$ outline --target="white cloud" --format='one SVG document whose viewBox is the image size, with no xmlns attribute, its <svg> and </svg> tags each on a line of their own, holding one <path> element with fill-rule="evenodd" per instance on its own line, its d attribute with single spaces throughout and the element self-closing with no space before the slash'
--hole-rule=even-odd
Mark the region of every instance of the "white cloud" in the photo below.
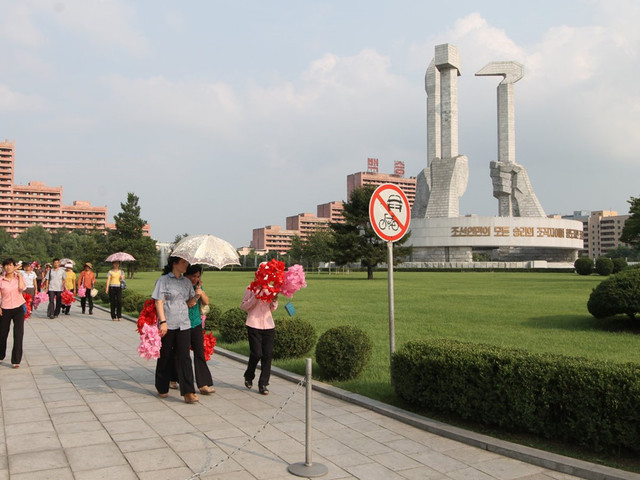
<svg viewBox="0 0 640 480">
<path fill-rule="evenodd" d="M 9 86 L 0 83 L 0 112 L 13 114 L 16 113 L 24 114 L 25 113 L 41 111 L 46 105 L 47 101 L 37 95 L 32 95 L 20 93 L 12 90 Z"/>
</svg>

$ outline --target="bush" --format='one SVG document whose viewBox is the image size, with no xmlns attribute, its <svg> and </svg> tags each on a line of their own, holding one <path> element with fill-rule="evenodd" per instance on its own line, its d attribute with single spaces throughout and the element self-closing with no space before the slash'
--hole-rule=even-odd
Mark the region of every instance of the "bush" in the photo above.
<svg viewBox="0 0 640 480">
<path fill-rule="evenodd" d="M 614 269 L 613 261 L 609 258 L 605 257 L 600 257 L 596 259 L 595 265 L 595 269 L 598 274 L 602 276 L 610 276 Z"/>
<path fill-rule="evenodd" d="M 123 311 L 131 313 L 138 315 L 143 307 L 144 303 L 149 297 L 131 290 L 125 290 L 121 293 L 123 293 L 122 303 L 122 307 Z"/>
<path fill-rule="evenodd" d="M 315 329 L 310 322 L 299 317 L 284 317 L 275 319 L 276 326 L 273 353 L 273 359 L 288 358 L 298 358 L 308 353 L 315 345 L 316 337 Z"/>
<path fill-rule="evenodd" d="M 235 343 L 247 339 L 246 321 L 247 313 L 237 306 L 224 312 L 219 319 L 219 329 L 221 340 L 228 343 Z"/>
<path fill-rule="evenodd" d="M 579 257 L 574 263 L 574 267 L 577 274 L 582 275 L 590 275 L 593 271 L 594 263 L 592 259 L 588 257 Z"/>
<path fill-rule="evenodd" d="M 640 269 L 627 269 L 606 279 L 593 289 L 587 304 L 588 311 L 596 318 L 604 318 L 614 316 L 620 314 L 625 314 L 632 319 L 640 312 Z"/>
<path fill-rule="evenodd" d="M 408 342 L 392 355 L 391 374 L 392 384 L 397 395 L 414 406 L 454 415 L 513 432 L 526 432 L 548 438 L 580 445 L 596 451 L 618 451 L 622 449 L 640 453 L 640 366 L 632 363 L 620 364 L 547 354 L 533 354 L 522 350 L 442 339 Z"/>
<path fill-rule="evenodd" d="M 628 264 L 626 260 L 624 258 L 618 257 L 612 259 L 613 265 L 613 272 L 614 274 L 624 270 L 628 268 Z"/>
<path fill-rule="evenodd" d="M 205 331 L 211 331 L 218 330 L 219 326 L 220 320 L 222 313 L 221 309 L 217 306 L 213 304 L 210 304 L 210 312 L 206 315 L 205 324 Z"/>
<path fill-rule="evenodd" d="M 98 294 L 96 298 L 101 302 L 107 304 L 109 304 L 109 296 L 107 292 L 105 292 L 106 284 L 107 283 L 98 283 L 96 282 L 94 286 L 98 291 Z"/>
<path fill-rule="evenodd" d="M 371 358 L 373 344 L 367 333 L 361 329 L 351 326 L 338 326 L 325 331 L 318 340 L 316 348 L 316 361 L 322 369 L 323 374 L 327 379 L 346 380 L 357 377 L 362 371 Z"/>
</svg>

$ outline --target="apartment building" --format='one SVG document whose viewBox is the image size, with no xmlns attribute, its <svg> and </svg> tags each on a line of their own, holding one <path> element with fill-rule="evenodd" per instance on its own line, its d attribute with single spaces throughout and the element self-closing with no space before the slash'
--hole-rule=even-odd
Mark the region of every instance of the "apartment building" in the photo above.
<svg viewBox="0 0 640 480">
<path fill-rule="evenodd" d="M 77 229 L 105 231 L 110 228 L 115 228 L 115 225 L 107 223 L 107 206 L 93 206 L 87 201 L 74 201 L 72 205 L 64 205 L 62 201 L 63 191 L 63 186 L 47 186 L 44 182 L 34 181 L 30 182 L 26 185 L 14 185 L 15 161 L 15 141 L 0 142 L 0 227 L 15 237 L 28 228 L 39 225 L 51 232 L 62 229 L 73 230 Z M 150 235 L 150 227 L 147 223 L 143 229 L 143 235 Z"/>
<path fill-rule="evenodd" d="M 317 205 L 317 214 L 303 213 L 286 218 L 286 230 L 279 226 L 269 226 L 253 229 L 253 235 L 252 248 L 256 250 L 270 250 L 285 253 L 291 248 L 291 239 L 296 235 L 304 240 L 315 231 L 329 228 L 329 223 L 344 223 L 342 200 Z M 394 174 L 381 174 L 377 172 L 378 159 L 368 158 L 368 171 L 355 173 L 347 176 L 347 199 L 354 189 L 367 185 L 378 186 L 385 183 L 393 183 L 403 189 L 411 205 L 415 199 L 416 181 L 415 177 L 404 178 L 404 162 L 394 162 Z"/>
<path fill-rule="evenodd" d="M 603 255 L 610 250 L 615 249 L 621 246 L 630 246 L 619 240 L 626 221 L 631 215 L 618 215 L 618 211 L 600 210 L 598 211 L 575 211 L 572 215 L 563 217 L 582 221 L 583 225 L 584 239 L 584 247 L 580 254 L 595 259 Z"/>
</svg>

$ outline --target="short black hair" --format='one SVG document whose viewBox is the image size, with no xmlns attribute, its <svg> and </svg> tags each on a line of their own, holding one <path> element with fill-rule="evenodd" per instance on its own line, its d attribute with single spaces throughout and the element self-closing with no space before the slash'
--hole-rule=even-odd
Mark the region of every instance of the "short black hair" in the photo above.
<svg viewBox="0 0 640 480">
<path fill-rule="evenodd" d="M 15 265 L 15 262 L 13 258 L 7 258 L 3 261 L 2 265 L 3 267 L 10 264 Z"/>
<path fill-rule="evenodd" d="M 202 273 L 203 267 L 202 269 L 202 265 L 196 264 L 192 265 L 189 265 L 186 271 L 185 275 L 193 275 L 197 273 Z"/>
</svg>

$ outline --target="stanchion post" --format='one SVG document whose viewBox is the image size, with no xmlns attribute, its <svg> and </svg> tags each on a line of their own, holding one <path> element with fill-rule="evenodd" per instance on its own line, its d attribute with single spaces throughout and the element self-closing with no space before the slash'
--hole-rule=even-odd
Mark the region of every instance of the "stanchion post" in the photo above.
<svg viewBox="0 0 640 480">
<path fill-rule="evenodd" d="M 307 357 L 306 362 L 305 387 L 305 439 L 305 462 L 292 464 L 288 466 L 288 471 L 296 476 L 305 477 L 317 477 L 322 476 L 328 473 L 328 469 L 324 464 L 312 464 L 312 444 L 311 440 L 312 422 L 312 360 Z"/>
</svg>

